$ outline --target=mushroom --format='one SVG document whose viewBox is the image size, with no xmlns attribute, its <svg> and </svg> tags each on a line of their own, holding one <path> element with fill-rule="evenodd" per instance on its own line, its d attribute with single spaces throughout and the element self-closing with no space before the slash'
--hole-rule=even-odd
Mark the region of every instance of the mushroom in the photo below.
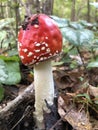
<svg viewBox="0 0 98 130">
<path fill-rule="evenodd" d="M 35 108 L 36 120 L 39 128 L 43 127 L 43 110 L 47 111 L 47 106 L 46 108 L 45 99 L 49 105 L 53 105 L 54 93 L 54 83 L 53 78 L 51 61 L 53 57 L 57 56 L 61 51 L 62 47 L 62 36 L 60 31 L 58 27 L 55 23 L 51 18 L 44 14 L 35 14 L 31 16 L 22 27 L 19 32 L 18 39 L 18 47 L 19 55 L 23 64 L 29 66 L 29 65 L 33 65 L 34 67 L 34 77 L 35 95 Z"/>
</svg>

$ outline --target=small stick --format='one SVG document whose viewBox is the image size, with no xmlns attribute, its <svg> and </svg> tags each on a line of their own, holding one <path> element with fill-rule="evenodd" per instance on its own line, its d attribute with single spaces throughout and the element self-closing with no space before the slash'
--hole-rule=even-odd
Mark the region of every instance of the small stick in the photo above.
<svg viewBox="0 0 98 130">
<path fill-rule="evenodd" d="M 59 119 L 49 130 L 54 130 L 55 127 L 63 120 L 66 115 L 67 117 L 67 114 L 71 111 L 73 107 L 69 109 L 64 116 Z"/>
<path fill-rule="evenodd" d="M 23 115 L 18 121 L 11 129 L 12 130 L 25 118 L 25 116 L 29 114 L 30 110 L 30 106 L 28 106 L 25 111 Z"/>
</svg>

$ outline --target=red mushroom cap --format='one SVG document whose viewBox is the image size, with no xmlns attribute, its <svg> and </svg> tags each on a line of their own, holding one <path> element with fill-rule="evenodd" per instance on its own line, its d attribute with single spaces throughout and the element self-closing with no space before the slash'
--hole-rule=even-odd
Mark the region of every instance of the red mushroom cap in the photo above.
<svg viewBox="0 0 98 130">
<path fill-rule="evenodd" d="M 34 14 L 36 15 L 32 15 L 28 20 L 22 27 L 19 32 L 18 39 L 18 48 L 19 54 L 23 64 L 27 65 L 32 64 L 46 60 L 54 56 L 55 56 L 61 52 L 62 46 L 62 35 L 58 27 L 55 23 L 51 18 L 44 14 Z"/>
</svg>

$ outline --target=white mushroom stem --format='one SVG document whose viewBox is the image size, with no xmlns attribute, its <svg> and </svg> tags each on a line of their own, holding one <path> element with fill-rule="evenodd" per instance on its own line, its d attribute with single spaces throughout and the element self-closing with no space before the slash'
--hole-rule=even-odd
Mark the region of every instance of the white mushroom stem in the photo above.
<svg viewBox="0 0 98 130">
<path fill-rule="evenodd" d="M 38 127 L 40 127 L 41 129 L 40 123 L 42 126 L 43 120 L 43 110 L 47 111 L 48 113 L 47 109 L 48 110 L 46 106 L 45 99 L 49 105 L 52 105 L 53 104 L 54 94 L 54 87 L 53 76 L 52 71 L 51 60 L 47 60 L 43 62 L 41 62 L 38 64 L 34 66 L 34 78 L 35 94 L 35 111 L 37 122 Z"/>
</svg>

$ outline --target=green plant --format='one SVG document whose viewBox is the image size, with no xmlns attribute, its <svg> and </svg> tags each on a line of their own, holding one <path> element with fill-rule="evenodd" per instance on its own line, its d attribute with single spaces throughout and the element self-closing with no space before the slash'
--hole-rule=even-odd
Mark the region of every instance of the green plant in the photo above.
<svg viewBox="0 0 98 130">
<path fill-rule="evenodd" d="M 63 36 L 64 42 L 63 52 L 67 54 L 66 56 L 68 56 L 74 53 L 74 55 L 79 55 L 80 59 L 81 57 L 81 62 L 84 67 L 85 67 L 84 59 L 83 58 L 81 54 L 81 52 L 84 48 L 89 51 L 91 51 L 91 52 L 93 56 L 92 58 L 95 58 L 95 52 L 94 48 L 98 48 L 97 39 L 98 39 L 97 32 L 96 34 L 98 24 L 95 23 L 91 24 L 93 23 L 89 23 L 86 21 L 82 20 L 78 22 L 72 22 L 68 20 L 63 18 L 60 18 L 53 16 L 52 17 L 56 22 L 61 30 Z M 71 67 L 72 65 L 74 68 L 75 62 L 71 62 L 71 60 L 68 60 L 72 63 Z M 64 58 L 63 56 L 63 60 L 64 62 Z M 77 54 L 76 52 L 77 49 Z"/>
<path fill-rule="evenodd" d="M 0 84 L 6 84 L 11 85 L 19 83 L 21 79 L 20 71 L 19 66 L 19 61 L 18 57 L 15 56 L 11 57 L 0 56 Z"/>
<path fill-rule="evenodd" d="M 94 99 L 90 97 L 91 96 L 87 93 L 82 93 L 84 94 L 77 94 L 74 98 L 74 102 L 77 103 L 81 103 L 87 106 L 87 109 L 89 107 L 95 111 L 96 113 L 98 110 L 98 97 L 95 97 Z"/>
<path fill-rule="evenodd" d="M 15 31 L 13 31 L 14 29 L 13 30 L 14 26 L 11 25 L 15 23 L 15 22 L 14 18 L 4 18 L 6 19 L 1 19 L 0 22 L 0 48 L 5 48 L 5 49 L 9 48 L 10 45 L 10 47 L 15 46 L 15 41 L 16 43 L 15 38 Z"/>
</svg>

